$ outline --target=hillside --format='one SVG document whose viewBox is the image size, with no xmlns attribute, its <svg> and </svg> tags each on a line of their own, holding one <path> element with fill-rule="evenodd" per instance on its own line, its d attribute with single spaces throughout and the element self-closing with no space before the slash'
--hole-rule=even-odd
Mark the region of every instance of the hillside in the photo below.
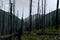
<svg viewBox="0 0 60 40">
<path fill-rule="evenodd" d="M 35 16 L 40 15 L 40 18 L 37 19 L 38 22 L 40 19 L 40 27 L 44 26 L 42 25 L 47 26 L 52 26 L 56 24 L 56 10 L 55 10 L 51 12 L 42 17 L 42 15 L 38 14 L 32 15 L 32 29 L 36 29 L 36 23 L 35 25 L 36 19 L 37 17 Z M 29 28 L 29 18 L 28 16 L 24 21 L 26 22 L 25 26 Z M 59 16 L 58 21 L 59 19 L 58 23 L 60 24 L 60 8 L 59 10 L 59 14 L 58 14 Z M 43 24 L 43 20 L 44 22 L 43 17 L 45 17 L 45 24 Z M 28 26 L 26 26 L 27 24 Z"/>
<path fill-rule="evenodd" d="M 10 18 L 9 18 L 10 14 L 8 12 L 6 12 L 0 9 L 0 35 L 2 33 L 2 34 L 8 34 L 11 31 L 10 22 L 9 21 L 10 21 Z M 12 15 L 12 18 L 13 18 L 13 16 L 15 16 L 15 22 L 14 23 L 15 24 L 14 27 L 12 27 L 12 32 L 16 32 L 16 30 L 18 30 L 20 28 L 20 22 L 21 20 L 16 16 L 15 15 Z M 12 23 L 14 20 L 13 20 Z M 9 27 L 8 24 L 9 24 Z M 3 23 L 3 22 L 5 22 Z M 9 23 L 8 23 L 9 22 Z M 4 24 L 4 25 L 3 24 Z M 17 26 L 18 25 L 18 26 Z"/>
<path fill-rule="evenodd" d="M 32 40 L 56 40 L 56 36 L 54 35 L 57 33 L 57 29 L 56 31 L 55 26 L 50 26 L 52 27 L 51 29 L 49 25 L 49 27 L 42 28 L 38 30 L 33 30 L 32 29 L 31 34 L 28 34 L 28 32 L 25 32 L 23 36 L 20 38 L 23 40 L 28 40 L 29 38 Z M 60 40 L 60 26 L 58 29 L 58 40 Z M 30 35 L 30 37 L 28 36 Z M 42 31 L 43 30 L 45 31 Z"/>
</svg>

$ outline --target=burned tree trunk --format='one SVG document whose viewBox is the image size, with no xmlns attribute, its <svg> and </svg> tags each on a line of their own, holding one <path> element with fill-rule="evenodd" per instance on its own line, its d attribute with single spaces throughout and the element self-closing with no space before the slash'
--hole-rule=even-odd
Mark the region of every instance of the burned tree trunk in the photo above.
<svg viewBox="0 0 60 40">
<path fill-rule="evenodd" d="M 56 29 L 58 29 L 58 10 L 59 4 L 59 0 L 57 0 L 57 5 L 56 16 Z"/>
<path fill-rule="evenodd" d="M 59 16 L 58 18 L 59 11 L 58 13 L 59 5 L 59 0 L 57 0 L 57 4 L 56 15 L 56 26 L 57 34 L 56 32 L 57 36 L 56 34 L 57 38 L 58 40 L 58 20 Z"/>
<path fill-rule="evenodd" d="M 19 22 L 17 18 L 16 20 L 16 16 L 15 18 L 16 28 L 15 29 L 18 34 L 18 30 L 19 24 L 18 22 Z M 19 35 L 15 37 L 15 40 L 18 40 L 18 37 Z M 18 15 L 19 15 L 17 10 L 17 17 L 18 19 Z"/>
<path fill-rule="evenodd" d="M 10 9 L 10 13 L 8 21 L 9 33 L 10 34 L 12 34 L 12 4 L 11 0 L 9 0 Z M 11 38 L 13 37 L 9 37 L 9 40 L 13 39 Z"/>
<path fill-rule="evenodd" d="M 9 20 L 10 24 L 9 26 L 11 27 L 10 30 L 10 35 L 12 32 L 12 5 L 11 0 L 10 1 L 10 22 Z"/>
<path fill-rule="evenodd" d="M 21 25 L 20 29 L 18 31 L 18 40 L 21 40 L 21 36 L 23 35 L 23 21 L 24 23 L 23 18 L 23 11 L 22 14 Z"/>
<path fill-rule="evenodd" d="M 16 25 L 15 14 L 15 0 L 13 0 L 13 8 L 12 6 L 13 10 L 13 16 L 12 21 L 13 19 L 12 25 L 13 23 L 12 27 L 13 25 L 13 32 L 16 32 L 15 28 L 16 30 Z"/>
<path fill-rule="evenodd" d="M 46 0 L 44 0 L 44 27 L 45 25 L 45 19 L 46 7 Z"/>
<path fill-rule="evenodd" d="M 50 21 L 50 16 L 51 16 L 49 12 L 49 25 L 47 26 L 51 26 L 50 23 L 51 19 Z"/>
<path fill-rule="evenodd" d="M 40 12 L 39 14 L 40 10 L 39 6 L 40 8 L 39 4 L 40 0 L 38 0 L 38 2 L 37 13 L 35 21 L 37 22 L 35 24 L 37 31 L 40 27 Z"/>
<path fill-rule="evenodd" d="M 43 21 L 44 21 L 44 17 L 43 16 L 44 16 L 43 12 L 44 14 L 43 5 L 43 0 L 42 1 L 42 26 L 41 27 L 43 28 L 44 27 L 43 24 L 44 26 Z M 44 30 L 42 29 L 42 33 Z"/>
<path fill-rule="evenodd" d="M 30 23 L 29 28 L 30 26 L 29 32 L 31 32 L 32 22 L 32 13 L 31 15 L 32 11 L 32 0 L 30 0 L 30 10 L 29 15 L 30 13 L 29 17 L 29 21 Z"/>
</svg>

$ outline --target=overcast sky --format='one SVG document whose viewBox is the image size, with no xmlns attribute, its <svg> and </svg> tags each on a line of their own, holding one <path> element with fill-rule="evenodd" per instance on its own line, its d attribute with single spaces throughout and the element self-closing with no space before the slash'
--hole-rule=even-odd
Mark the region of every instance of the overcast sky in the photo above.
<svg viewBox="0 0 60 40">
<path fill-rule="evenodd" d="M 19 18 L 21 18 L 21 15 L 22 15 L 22 9 L 24 13 L 24 18 L 28 17 L 29 16 L 29 2 L 30 0 L 16 0 L 16 13 L 17 13 L 17 10 L 19 14 Z M 47 0 L 46 13 L 49 13 L 49 10 L 50 12 L 56 9 L 56 2 L 57 0 Z M 8 2 L 9 0 L 3 0 L 3 4 L 1 5 L 2 2 L 1 2 L 1 0 L 0 0 L 0 8 L 6 11 L 8 11 L 9 10 L 9 2 Z M 37 2 L 38 2 L 38 0 L 33 0 L 32 15 L 37 13 Z M 40 9 L 41 9 L 41 0 L 40 0 Z M 59 8 L 60 8 L 60 3 L 59 3 Z M 2 7 L 1 7 L 2 6 Z M 41 14 L 41 13 L 40 14 Z"/>
</svg>

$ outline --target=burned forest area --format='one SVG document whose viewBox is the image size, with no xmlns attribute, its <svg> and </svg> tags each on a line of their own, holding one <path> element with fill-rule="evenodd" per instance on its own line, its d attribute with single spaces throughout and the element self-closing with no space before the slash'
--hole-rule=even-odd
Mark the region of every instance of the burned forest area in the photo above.
<svg viewBox="0 0 60 40">
<path fill-rule="evenodd" d="M 60 2 L 59 4 L 60 0 L 57 0 L 53 2 L 52 0 L 51 3 L 47 2 L 51 0 L 0 0 L 0 40 L 60 40 L 60 7 L 59 9 L 60 5 Z M 55 6 L 52 4 L 55 3 Z M 54 10 L 52 10 L 53 7 Z"/>
</svg>

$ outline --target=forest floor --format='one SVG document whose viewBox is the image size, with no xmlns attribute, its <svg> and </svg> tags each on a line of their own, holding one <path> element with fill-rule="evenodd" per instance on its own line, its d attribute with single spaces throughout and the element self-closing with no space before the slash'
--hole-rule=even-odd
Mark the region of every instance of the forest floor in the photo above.
<svg viewBox="0 0 60 40">
<path fill-rule="evenodd" d="M 24 32 L 21 38 L 23 40 L 30 40 L 28 39 L 33 40 L 54 40 L 58 38 L 60 40 L 60 28 L 59 26 L 57 30 L 55 26 L 51 26 L 53 27 L 47 27 L 36 30 L 32 30 L 29 35 L 29 32 L 26 31 L 25 34 Z M 16 38 L 15 39 L 12 35 L 12 40 L 15 40 Z M 3 36 L 2 35 L 2 37 L 3 37 Z"/>
<path fill-rule="evenodd" d="M 22 39 L 23 40 L 30 40 L 28 39 L 33 40 L 53 40 L 58 38 L 59 40 L 60 38 L 60 26 L 57 31 L 56 29 L 53 25 L 53 27 L 47 27 L 37 30 L 35 30 L 31 31 L 30 35 L 28 32 L 24 33 L 25 34 L 21 37 Z M 57 38 L 57 36 L 58 36 L 58 37 Z"/>
</svg>

